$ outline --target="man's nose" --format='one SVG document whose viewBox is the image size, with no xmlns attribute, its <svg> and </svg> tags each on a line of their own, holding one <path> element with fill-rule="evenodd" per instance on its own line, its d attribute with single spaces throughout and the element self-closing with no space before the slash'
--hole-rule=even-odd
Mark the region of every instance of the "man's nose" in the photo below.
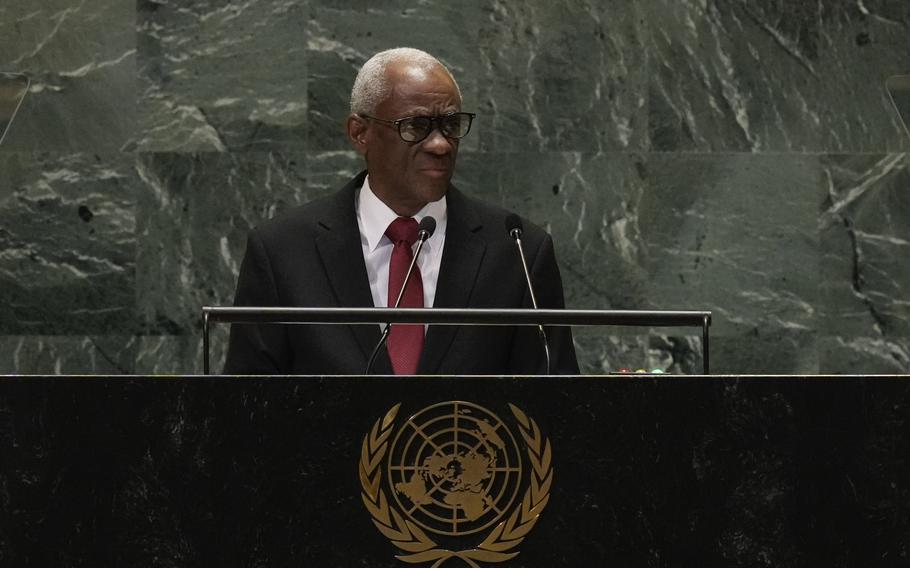
<svg viewBox="0 0 910 568">
<path fill-rule="evenodd" d="M 433 129 L 424 141 L 422 142 L 423 150 L 434 154 L 443 155 L 451 152 L 454 147 L 453 141 L 443 135 L 440 129 L 438 127 Z"/>
</svg>

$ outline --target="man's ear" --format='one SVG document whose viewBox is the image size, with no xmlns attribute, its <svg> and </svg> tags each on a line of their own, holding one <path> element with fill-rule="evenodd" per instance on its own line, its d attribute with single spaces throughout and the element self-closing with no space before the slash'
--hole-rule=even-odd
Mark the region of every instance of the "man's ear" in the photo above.
<svg viewBox="0 0 910 568">
<path fill-rule="evenodd" d="M 349 140 L 354 147 L 356 151 L 362 155 L 366 155 L 366 146 L 367 130 L 368 126 L 366 120 L 355 114 L 350 114 L 347 120 L 346 127 Z"/>
</svg>

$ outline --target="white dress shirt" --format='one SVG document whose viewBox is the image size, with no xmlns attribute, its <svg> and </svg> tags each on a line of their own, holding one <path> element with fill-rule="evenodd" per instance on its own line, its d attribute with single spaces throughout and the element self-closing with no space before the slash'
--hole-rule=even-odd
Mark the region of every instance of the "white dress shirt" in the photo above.
<svg viewBox="0 0 910 568">
<path fill-rule="evenodd" d="M 362 249 L 374 304 L 375 307 L 388 307 L 388 293 L 389 265 L 394 244 L 385 234 L 386 229 L 399 216 L 373 193 L 367 176 L 355 199 L 355 205 L 361 240 Z M 447 221 L 447 209 L 445 195 L 440 200 L 426 204 L 414 217 L 419 223 L 425 216 L 433 216 L 436 221 L 436 230 L 424 244 L 417 262 L 421 274 L 424 296 L 424 307 L 433 307 L 444 243 Z M 416 251 L 416 242 L 411 251 Z"/>
</svg>

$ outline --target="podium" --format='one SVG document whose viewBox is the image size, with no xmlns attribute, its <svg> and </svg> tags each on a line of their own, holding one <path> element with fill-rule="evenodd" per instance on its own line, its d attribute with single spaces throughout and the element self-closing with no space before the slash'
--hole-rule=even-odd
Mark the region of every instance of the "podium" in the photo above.
<svg viewBox="0 0 910 568">
<path fill-rule="evenodd" d="M 821 377 L 643 376 L 588 377 L 0 377 L 0 558 L 6 566 L 434 566 L 552 567 L 557 566 L 905 566 L 910 545 L 910 376 Z"/>
</svg>

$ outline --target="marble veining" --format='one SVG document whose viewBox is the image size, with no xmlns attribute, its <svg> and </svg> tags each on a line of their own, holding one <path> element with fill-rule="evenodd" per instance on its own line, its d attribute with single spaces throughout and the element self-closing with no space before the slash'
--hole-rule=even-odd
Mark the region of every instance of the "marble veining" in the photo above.
<svg viewBox="0 0 910 568">
<path fill-rule="evenodd" d="M 142 244 L 137 256 L 137 308 L 146 332 L 170 334 L 200 333 L 202 305 L 231 305 L 235 281 L 246 244 L 246 234 L 255 225 L 288 207 L 310 199 L 314 195 L 302 187 L 306 161 L 305 155 L 289 155 L 266 153 L 203 153 L 192 155 L 177 153 L 141 153 L 136 166 L 143 183 L 137 207 L 137 238 Z M 233 204 L 228 210 L 220 206 L 226 202 Z"/>
<path fill-rule="evenodd" d="M 592 152 L 646 149 L 647 143 L 642 127 L 645 120 L 647 61 L 641 34 L 639 5 L 632 3 L 586 2 L 531 3 L 492 2 L 480 24 L 479 57 L 483 65 L 480 92 L 481 109 L 492 117 L 491 126 L 483 137 L 481 149 L 493 152 L 526 151 L 575 151 Z"/>
<path fill-rule="evenodd" d="M 896 0 L 864 4 L 829 2 L 807 3 L 699 2 L 665 0 L 647 3 L 651 50 L 650 105 L 649 129 L 653 149 L 673 151 L 700 150 L 788 151 L 873 151 L 906 149 L 908 145 L 896 115 L 890 111 L 883 80 L 890 75 L 906 72 L 905 63 L 910 55 L 906 32 L 910 19 L 906 3 Z"/>
<path fill-rule="evenodd" d="M 137 5 L 139 100 L 142 132 L 131 144 L 132 148 L 147 151 L 303 150 L 307 141 L 305 131 L 307 67 L 304 52 L 305 4 L 286 0 L 270 0 L 230 3 L 200 1 L 188 3 L 142 0 Z"/>
<path fill-rule="evenodd" d="M 906 261 L 910 252 L 910 192 L 910 161 L 907 154 L 832 156 L 823 163 L 825 189 L 819 226 L 824 253 L 822 295 L 826 333 L 833 335 L 872 334 L 883 338 L 906 337 L 910 331 L 910 300 L 907 296 L 907 285 L 910 281 L 910 269 Z"/>
<path fill-rule="evenodd" d="M 189 373 L 201 369 L 200 306 L 230 303 L 248 229 L 285 209 L 333 191 L 364 166 L 343 135 L 350 85 L 360 65 L 375 51 L 406 43 L 438 55 L 458 76 L 466 109 L 478 113 L 471 135 L 463 140 L 455 183 L 467 192 L 519 212 L 552 233 L 570 308 L 712 309 L 712 368 L 727 372 L 908 372 L 910 215 L 906 152 L 910 146 L 882 87 L 887 75 L 910 72 L 910 5 L 903 0 L 799 3 L 672 1 L 443 2 L 288 0 L 143 0 L 133 4 L 109 0 L 54 1 L 38 3 L 8 2 L 0 4 L 0 70 L 29 73 L 33 86 L 0 151 L 0 337 L 0 371 Z M 691 373 L 702 365 L 698 330 L 582 329 L 575 334 L 582 367 L 588 373 L 650 366 Z M 212 347 L 216 363 L 223 357 L 223 329 Z"/>
<path fill-rule="evenodd" d="M 49 336 L 7 335 L 0 337 L 0 360 L 9 361 L 10 368 L 5 371 L 23 374 L 135 374 L 136 370 L 137 350 L 135 337 L 110 335 L 96 336 L 59 335 Z"/>
<path fill-rule="evenodd" d="M 134 27 L 135 5 L 114 0 L 80 0 L 73 2 L 55 0 L 41 3 L 7 2 L 0 9 L 0 71 L 26 72 L 31 78 L 30 91 L 17 119 L 18 126 L 10 131 L 0 151 L 113 152 L 120 150 L 133 133 L 136 122 L 135 85 L 135 67 L 137 48 Z"/>
<path fill-rule="evenodd" d="M 135 331 L 135 183 L 128 156 L 118 155 L 1 153 L 0 171 L 5 184 L 0 191 L 0 312 L 0 334 L 74 334 L 124 332 Z"/>
</svg>

